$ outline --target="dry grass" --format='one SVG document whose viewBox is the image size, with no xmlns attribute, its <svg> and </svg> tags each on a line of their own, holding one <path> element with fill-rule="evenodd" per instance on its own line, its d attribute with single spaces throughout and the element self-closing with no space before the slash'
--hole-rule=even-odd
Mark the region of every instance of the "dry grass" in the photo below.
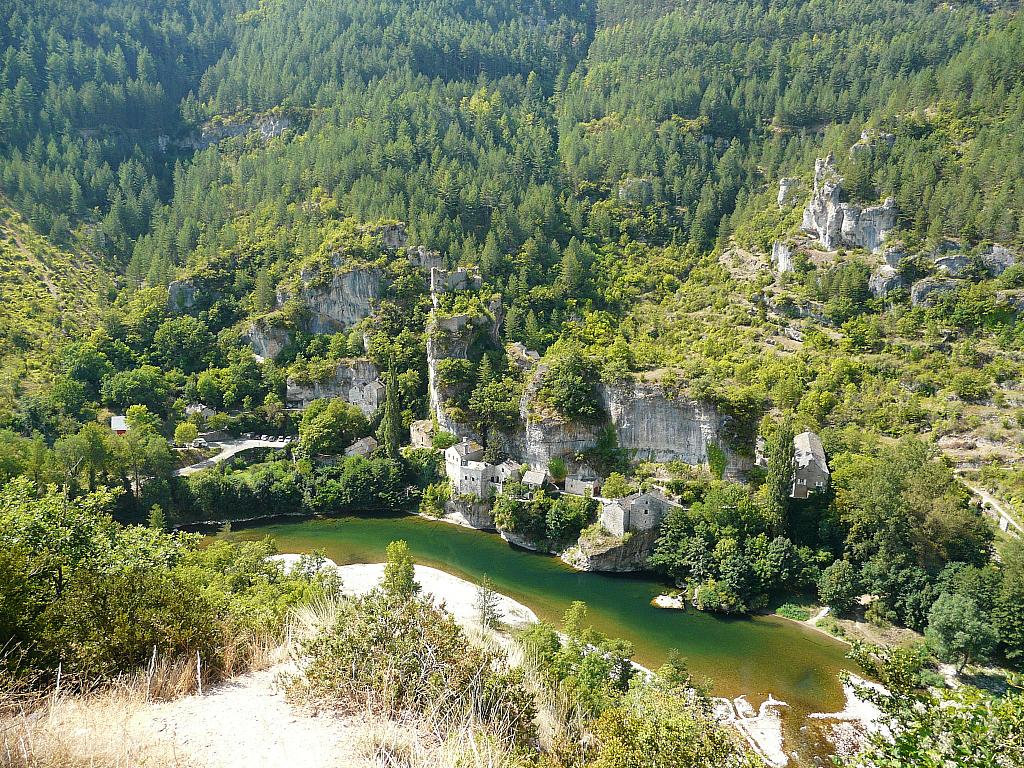
<svg viewBox="0 0 1024 768">
<path fill-rule="evenodd" d="M 356 740 L 358 754 L 372 765 L 382 768 L 517 768 L 529 764 L 524 756 L 511 750 L 486 729 L 468 719 L 459 727 L 450 731 L 444 739 L 437 738 L 435 729 L 421 719 L 403 721 L 381 720 L 368 715 L 364 724 L 358 730 Z"/>
<path fill-rule="evenodd" d="M 175 753 L 173 745 L 147 738 L 138 726 L 138 718 L 147 702 L 144 692 L 134 687 L 119 685 L 95 693 L 78 696 L 49 695 L 29 706 L 24 705 L 0 718 L 0 767 L 5 768 L 186 768 L 191 764 Z"/>
</svg>

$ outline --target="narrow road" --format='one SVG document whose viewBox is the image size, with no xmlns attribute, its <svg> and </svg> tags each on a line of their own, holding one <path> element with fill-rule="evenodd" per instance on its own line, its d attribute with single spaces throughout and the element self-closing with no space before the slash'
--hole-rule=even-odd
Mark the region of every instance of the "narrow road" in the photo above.
<svg viewBox="0 0 1024 768">
<path fill-rule="evenodd" d="M 275 448 L 280 449 L 290 444 L 295 439 L 289 436 L 284 442 L 275 440 L 248 439 L 229 440 L 209 443 L 211 447 L 218 448 L 219 452 L 215 455 L 197 463 L 174 471 L 174 476 L 187 476 L 214 466 L 240 453 L 257 448 Z"/>
<path fill-rule="evenodd" d="M 1019 537 L 1024 534 L 1024 528 L 1017 522 L 1012 510 L 1005 504 L 979 485 L 966 479 L 961 472 L 956 473 L 963 484 L 976 496 L 981 500 L 983 509 L 987 510 L 998 519 L 999 528 L 1014 537 Z"/>
</svg>

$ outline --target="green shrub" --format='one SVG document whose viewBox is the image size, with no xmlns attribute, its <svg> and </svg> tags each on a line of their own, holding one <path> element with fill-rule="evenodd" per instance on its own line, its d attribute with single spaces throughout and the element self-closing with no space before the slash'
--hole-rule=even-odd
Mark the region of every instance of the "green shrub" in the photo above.
<svg viewBox="0 0 1024 768">
<path fill-rule="evenodd" d="M 776 609 L 775 613 L 783 617 L 803 622 L 810 619 L 810 611 L 806 607 L 791 603 L 786 603 Z"/>
</svg>

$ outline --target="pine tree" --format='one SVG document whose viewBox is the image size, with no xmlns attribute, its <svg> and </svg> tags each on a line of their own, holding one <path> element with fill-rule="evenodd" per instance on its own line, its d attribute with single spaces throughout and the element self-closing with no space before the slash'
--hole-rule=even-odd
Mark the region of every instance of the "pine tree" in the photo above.
<svg viewBox="0 0 1024 768">
<path fill-rule="evenodd" d="M 386 456 L 397 462 L 400 458 L 400 441 L 402 423 L 398 395 L 398 384 L 393 361 L 389 366 L 386 381 L 385 401 L 382 418 L 378 430 L 378 438 Z"/>
<path fill-rule="evenodd" d="M 385 594 L 393 598 L 410 599 L 420 590 L 420 586 L 415 580 L 414 565 L 410 549 L 406 541 L 402 540 L 396 540 L 388 544 L 386 550 L 386 560 L 383 579 L 381 587 Z"/>
<path fill-rule="evenodd" d="M 167 523 L 165 514 L 162 508 L 159 504 L 154 504 L 150 510 L 148 518 L 148 527 L 154 530 L 163 531 L 167 531 Z"/>
<path fill-rule="evenodd" d="M 498 609 L 499 597 L 493 587 L 493 583 L 485 573 L 477 588 L 475 604 L 480 622 L 481 628 L 493 628 L 497 626 L 500 618 Z"/>
</svg>

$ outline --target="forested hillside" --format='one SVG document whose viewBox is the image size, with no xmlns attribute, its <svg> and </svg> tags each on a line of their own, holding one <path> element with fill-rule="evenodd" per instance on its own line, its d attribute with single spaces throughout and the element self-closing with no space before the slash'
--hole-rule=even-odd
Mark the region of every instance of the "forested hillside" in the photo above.
<svg viewBox="0 0 1024 768">
<path fill-rule="evenodd" d="M 600 472 L 610 498 L 656 488 L 676 505 L 650 543 L 649 567 L 709 611 L 749 613 L 799 593 L 878 625 L 928 632 L 931 653 L 942 661 L 1024 664 L 1024 546 L 991 525 L 957 475 L 977 471 L 1020 516 L 1024 441 L 1024 21 L 1016 3 L 805 0 L 587 0 L 122 0 L 0 0 L 0 303 L 0 485 L 11 480 L 12 532 L 32 496 L 57 506 L 50 484 L 123 520 L 157 527 L 290 512 L 322 514 L 413 506 L 441 515 L 454 498 L 438 449 L 472 435 L 490 464 L 545 464 L 553 479 L 584 467 Z M 500 528 L 563 545 L 603 535 L 592 504 L 527 493 L 517 481 L 491 502 Z M 655 461 L 649 446 L 622 447 L 610 422 L 624 411 L 622 391 L 704 414 L 696 451 L 673 434 L 672 459 Z M 298 444 L 193 473 L 174 470 L 196 459 L 197 434 L 298 434 Z M 793 434 L 818 432 L 831 468 L 831 487 L 805 501 L 789 498 Z M 405 448 L 413 423 L 430 421 L 432 447 Z M 171 559 L 218 573 L 190 544 Z M 530 452 L 537 433 L 561 449 L 560 455 Z M 344 451 L 372 434 L 380 445 L 365 456 Z M 949 625 L 976 619 L 955 644 Z M 113 415 L 127 417 L 125 434 L 110 433 Z"/>
</svg>

